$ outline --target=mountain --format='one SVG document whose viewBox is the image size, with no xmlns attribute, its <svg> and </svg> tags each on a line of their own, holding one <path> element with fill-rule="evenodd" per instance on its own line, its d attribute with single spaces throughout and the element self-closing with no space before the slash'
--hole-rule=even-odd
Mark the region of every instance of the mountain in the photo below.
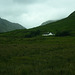
<svg viewBox="0 0 75 75">
<path fill-rule="evenodd" d="M 1 18 L 0 19 L 0 32 L 6 32 L 18 29 L 26 29 L 24 27 L 17 23 L 13 23 Z"/>
<path fill-rule="evenodd" d="M 75 19 L 75 11 L 68 16 L 73 18 L 74 17 Z"/>
<path fill-rule="evenodd" d="M 41 25 L 45 25 L 50 23 L 57 22 L 54 20 L 49 20 L 47 21 L 42 23 Z"/>
<path fill-rule="evenodd" d="M 64 31 L 68 31 L 73 35 L 75 35 L 75 11 L 72 13 L 67 17 L 61 20 L 51 23 L 44 25 L 43 25 L 32 29 L 35 30 L 40 30 L 42 33 L 49 32 L 55 33 Z"/>
</svg>

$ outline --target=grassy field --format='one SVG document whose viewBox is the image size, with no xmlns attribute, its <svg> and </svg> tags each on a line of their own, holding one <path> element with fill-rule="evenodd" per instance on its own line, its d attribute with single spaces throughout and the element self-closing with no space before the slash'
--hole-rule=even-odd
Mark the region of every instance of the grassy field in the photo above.
<svg viewBox="0 0 75 75">
<path fill-rule="evenodd" d="M 0 35 L 0 75 L 75 75 L 75 37 L 43 37 L 25 38 L 21 38 L 5 37 L 1 37 Z"/>
</svg>

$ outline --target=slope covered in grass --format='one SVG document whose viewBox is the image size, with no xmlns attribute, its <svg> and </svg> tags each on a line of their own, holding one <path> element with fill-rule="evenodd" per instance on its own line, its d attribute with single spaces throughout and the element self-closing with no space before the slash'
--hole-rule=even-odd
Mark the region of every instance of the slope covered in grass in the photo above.
<svg viewBox="0 0 75 75">
<path fill-rule="evenodd" d="M 24 27 L 17 23 L 12 23 L 4 19 L 0 18 L 0 34 L 2 32 L 6 32 L 18 29 L 26 29 Z"/>
</svg>

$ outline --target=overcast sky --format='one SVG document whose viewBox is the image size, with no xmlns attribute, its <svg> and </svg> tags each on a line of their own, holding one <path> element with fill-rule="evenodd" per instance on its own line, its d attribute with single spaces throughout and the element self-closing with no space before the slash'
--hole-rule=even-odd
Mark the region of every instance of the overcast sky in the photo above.
<svg viewBox="0 0 75 75">
<path fill-rule="evenodd" d="M 30 28 L 35 27 L 39 25 L 43 22 L 49 20 L 55 20 L 67 17 L 68 15 L 74 11 L 75 11 L 75 0 L 0 0 L 0 17 L 8 20 L 12 22 L 18 23 L 26 27 L 26 28 Z"/>
</svg>

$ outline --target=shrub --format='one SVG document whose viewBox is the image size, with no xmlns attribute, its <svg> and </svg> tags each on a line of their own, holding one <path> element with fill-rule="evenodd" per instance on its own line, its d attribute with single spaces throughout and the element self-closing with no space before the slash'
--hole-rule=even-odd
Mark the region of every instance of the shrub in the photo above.
<svg viewBox="0 0 75 75">
<path fill-rule="evenodd" d="M 35 30 L 37 31 L 31 31 L 24 36 L 28 38 L 34 37 L 40 35 L 40 30 Z"/>
<path fill-rule="evenodd" d="M 70 31 L 63 31 L 61 32 L 57 31 L 56 34 L 56 36 L 70 36 L 71 35 Z"/>
</svg>

